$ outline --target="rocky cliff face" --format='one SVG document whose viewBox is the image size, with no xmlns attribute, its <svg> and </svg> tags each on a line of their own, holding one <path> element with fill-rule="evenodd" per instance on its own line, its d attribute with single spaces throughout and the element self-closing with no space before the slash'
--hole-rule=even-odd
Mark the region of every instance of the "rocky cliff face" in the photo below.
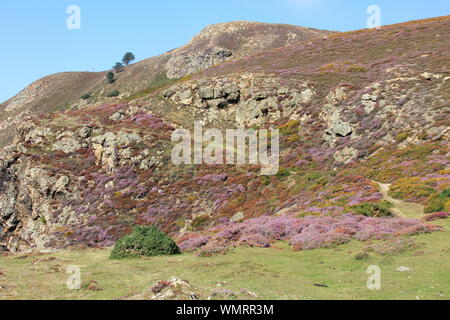
<svg viewBox="0 0 450 320">
<path fill-rule="evenodd" d="M 226 221 L 264 216 L 341 216 L 351 212 L 354 206 L 382 201 L 382 196 L 375 181 L 391 183 L 396 196 L 429 206 L 435 197 L 450 186 L 448 140 L 450 77 L 448 53 L 442 50 L 446 45 L 436 36 L 450 31 L 449 17 L 383 28 L 376 32 L 369 30 L 301 42 L 285 47 L 262 52 L 254 56 L 228 61 L 189 78 L 180 79 L 136 96 L 108 99 L 63 112 L 39 117 L 31 116 L 20 125 L 13 144 L 4 150 L 0 157 L 0 246 L 11 251 L 36 249 L 49 250 L 71 246 L 109 246 L 135 224 L 153 224 L 185 241 L 189 240 L 190 233 L 218 229 Z M 175 128 L 190 128 L 196 119 L 206 126 L 223 130 L 236 127 L 279 128 L 281 136 L 280 172 L 272 177 L 259 176 L 259 166 L 177 166 L 171 162 L 171 134 Z M 207 41 L 209 47 L 216 47 L 216 39 L 224 38 L 213 25 L 192 42 Z M 181 48 L 171 57 L 182 57 L 179 64 L 191 69 L 190 63 L 206 66 L 196 53 L 186 56 Z M 226 26 L 224 33 L 238 35 L 243 25 Z M 413 36 L 423 50 L 411 46 L 408 39 Z M 354 53 L 351 61 L 342 56 L 348 49 Z M 374 51 L 366 50 L 368 43 L 380 45 Z M 397 38 L 399 33 L 407 38 L 404 43 Z M 222 48 L 236 53 L 236 47 Z M 450 209 L 448 202 L 441 210 Z M 332 55 L 327 48 L 335 48 Z"/>
</svg>

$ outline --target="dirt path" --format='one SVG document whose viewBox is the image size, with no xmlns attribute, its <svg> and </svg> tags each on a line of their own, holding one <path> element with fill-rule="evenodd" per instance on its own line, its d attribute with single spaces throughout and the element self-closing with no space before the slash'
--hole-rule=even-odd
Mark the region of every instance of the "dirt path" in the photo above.
<svg viewBox="0 0 450 320">
<path fill-rule="evenodd" d="M 374 181 L 376 183 L 380 186 L 380 189 L 384 200 L 388 201 L 393 204 L 394 207 L 391 210 L 396 216 L 406 218 L 412 218 L 421 219 L 424 215 L 424 206 L 416 203 L 406 202 L 401 200 L 395 199 L 389 196 L 389 192 L 391 184 L 385 184 Z"/>
</svg>

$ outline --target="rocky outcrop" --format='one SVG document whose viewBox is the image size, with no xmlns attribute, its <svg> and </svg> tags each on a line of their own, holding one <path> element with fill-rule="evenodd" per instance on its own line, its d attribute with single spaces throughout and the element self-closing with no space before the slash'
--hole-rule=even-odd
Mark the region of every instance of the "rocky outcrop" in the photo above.
<svg viewBox="0 0 450 320">
<path fill-rule="evenodd" d="M 203 117 L 204 123 L 214 123 L 220 119 L 231 119 L 239 126 L 250 126 L 284 118 L 289 119 L 297 119 L 296 111 L 312 102 L 316 95 L 314 88 L 306 81 L 299 84 L 294 88 L 285 87 L 280 89 L 280 80 L 275 77 L 270 77 L 266 75 L 245 74 L 234 77 L 209 79 L 211 80 L 192 81 L 166 89 L 163 95 L 167 101 L 176 105 L 180 108 L 187 107 L 194 107 Z"/>
<path fill-rule="evenodd" d="M 229 59 L 233 56 L 233 52 L 229 50 L 221 48 L 213 48 L 206 51 L 190 54 L 192 53 L 181 54 L 170 58 L 166 65 L 167 73 L 168 78 L 180 78 L 198 71 L 203 70 L 223 62 Z"/>
<path fill-rule="evenodd" d="M 70 187 L 70 178 L 64 175 L 56 176 L 52 176 L 45 168 L 35 167 L 29 162 L 20 159 L 17 163 L 10 163 L 9 166 L 3 166 L 0 170 L 0 175 L 2 176 L 3 184 L 0 195 L 0 245 L 13 252 L 27 250 L 32 248 L 40 250 L 47 250 L 46 243 L 49 239 L 52 230 L 61 225 L 59 224 L 55 225 L 51 223 L 52 219 L 52 204 L 55 199 L 66 199 L 74 197 L 76 193 L 74 186 Z M 68 220 L 71 213 L 67 212 Z"/>
</svg>

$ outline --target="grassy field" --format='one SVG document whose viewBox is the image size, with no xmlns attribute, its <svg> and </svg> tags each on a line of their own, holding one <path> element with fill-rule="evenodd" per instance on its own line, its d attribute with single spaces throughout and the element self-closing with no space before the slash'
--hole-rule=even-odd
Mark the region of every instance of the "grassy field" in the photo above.
<svg viewBox="0 0 450 320">
<path fill-rule="evenodd" d="M 141 292 L 160 280 L 167 280 L 173 276 L 189 281 L 200 298 L 205 299 L 215 290 L 222 287 L 238 294 L 232 299 L 250 299 L 248 295 L 239 293 L 242 287 L 256 294 L 259 299 L 432 299 L 450 299 L 450 220 L 435 222 L 445 227 L 445 231 L 421 235 L 413 237 L 417 246 L 405 252 L 384 255 L 370 252 L 368 258 L 360 260 L 355 259 L 356 255 L 364 250 L 366 244 L 357 241 L 335 248 L 298 252 L 294 252 L 283 243 L 272 249 L 237 248 L 227 255 L 208 258 L 203 258 L 190 254 L 167 257 L 147 258 L 135 260 L 113 261 L 108 259 L 110 250 L 69 250 L 53 254 L 37 255 L 8 255 L 0 257 L 0 299 L 121 299 Z M 67 265 L 76 265 L 80 267 L 84 288 L 93 279 L 101 292 L 84 289 L 72 291 L 66 288 L 67 276 L 66 271 Z M 373 291 L 367 289 L 366 283 L 369 276 L 366 271 L 370 265 L 378 265 L 381 269 L 382 289 Z M 395 270 L 402 265 L 413 269 L 408 272 L 399 272 Z"/>
</svg>

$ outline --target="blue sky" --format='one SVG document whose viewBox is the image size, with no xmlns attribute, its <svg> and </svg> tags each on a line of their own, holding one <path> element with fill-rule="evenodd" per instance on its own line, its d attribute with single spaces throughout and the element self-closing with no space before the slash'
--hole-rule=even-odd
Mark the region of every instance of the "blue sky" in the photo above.
<svg viewBox="0 0 450 320">
<path fill-rule="evenodd" d="M 48 74 L 66 71 L 99 71 L 108 69 L 128 51 L 132 51 L 138 60 L 163 53 L 187 42 L 206 25 L 237 20 L 244 20 L 277 23 L 284 23 L 333 30 L 344 31 L 365 28 L 368 16 L 365 11 L 369 5 L 379 5 L 382 13 L 382 25 L 450 14 L 450 0 L 430 0 L 426 1 L 400 0 L 230 0 L 223 1 L 209 0 L 131 0 L 127 1 L 107 0 L 44 0 L 40 1 L 18 0 L 0 0 L 0 38 L 2 45 L 0 56 L 3 63 L 0 79 L 0 101 L 4 101 L 17 93 L 30 83 Z M 68 5 L 78 5 L 81 10 L 81 30 L 68 30 L 65 22 L 69 16 L 66 12 Z"/>
</svg>

